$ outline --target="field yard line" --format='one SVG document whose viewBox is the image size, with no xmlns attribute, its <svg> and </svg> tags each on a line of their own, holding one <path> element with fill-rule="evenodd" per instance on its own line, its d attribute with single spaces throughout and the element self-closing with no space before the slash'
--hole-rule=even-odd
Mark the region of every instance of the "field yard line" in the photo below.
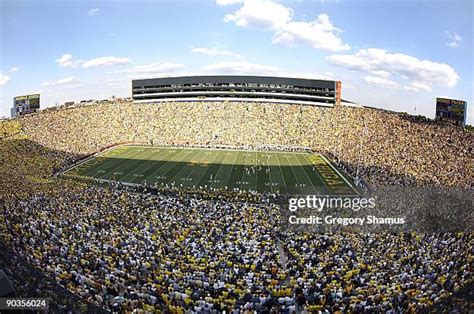
<svg viewBox="0 0 474 314">
<path fill-rule="evenodd" d="M 359 194 L 359 193 L 353 186 L 333 165 L 327 160 L 325 156 L 321 155 L 320 155 L 333 170 L 347 183 L 358 196 Z"/>
<path fill-rule="evenodd" d="M 328 186 L 327 187 L 323 179 L 317 170 L 315 170 L 315 171 L 317 175 L 321 181 L 322 185 L 323 183 L 323 187 L 325 190 L 325 192 L 330 193 L 330 190 Z M 303 164 L 301 164 L 301 163 L 298 158 L 297 158 L 303 170 L 306 174 L 308 178 L 309 178 L 311 183 L 313 187 L 316 191 L 319 190 L 318 187 L 314 186 L 314 185 L 309 177 L 309 176 L 304 168 Z M 310 164 L 313 168 L 315 166 L 310 162 Z"/>
<path fill-rule="evenodd" d="M 112 150 L 116 149 L 118 147 L 111 147 L 113 148 L 109 148 L 99 153 L 92 154 L 92 155 L 86 158 L 78 163 L 72 167 L 62 172 L 62 173 L 66 174 L 65 173 L 70 171 L 91 160 L 96 158 L 109 151 Z"/>
<path fill-rule="evenodd" d="M 85 172 L 83 175 L 89 177 L 103 179 L 102 177 L 110 172 L 110 170 L 107 170 L 104 174 L 99 176 L 93 175 L 92 174 L 93 171 L 97 175 L 97 171 L 105 169 L 103 168 L 108 168 L 113 166 L 113 164 L 109 164 L 106 160 L 102 165 L 97 167 L 93 167 Z M 136 151 L 130 150 L 132 151 L 127 151 L 122 155 L 125 156 L 130 157 L 134 157 L 139 153 Z M 124 160 L 121 160 L 118 164 L 118 165 L 122 165 L 126 163 L 128 161 Z M 93 159 L 101 158 L 100 157 L 104 158 L 108 158 L 101 155 Z M 113 152 L 115 149 L 110 151 L 108 152 Z"/>
<path fill-rule="evenodd" d="M 186 176 L 181 175 L 181 173 L 185 168 L 186 170 L 186 165 L 182 165 L 184 166 L 180 168 L 172 179 L 177 176 L 180 175 L 180 179 L 187 178 L 189 178 L 194 172 L 197 168 L 197 166 L 194 166 L 189 172 L 185 173 Z M 203 154 L 204 152 L 199 151 L 194 155 L 193 156 L 193 160 L 194 158 L 199 159 L 198 162 L 199 163 L 203 162 L 202 161 L 202 156 L 201 158 L 197 158 L 199 154 Z M 185 185 L 187 183 L 179 183 L 181 186 L 181 184 Z M 192 178 L 191 176 L 191 181 L 193 181 Z"/>
<path fill-rule="evenodd" d="M 324 180 L 320 174 L 319 171 L 315 170 L 315 171 L 317 175 L 320 179 L 321 181 L 328 193 L 330 192 L 329 189 L 329 187 L 327 187 Z M 311 161 L 311 165 L 314 167 L 315 167 L 313 163 Z M 321 156 L 320 153 L 319 156 Z"/>
<path fill-rule="evenodd" d="M 172 149 L 168 149 L 168 152 L 165 157 L 166 157 L 163 164 L 161 165 L 156 169 L 149 175 L 148 174 L 147 178 L 151 178 L 154 177 L 157 172 L 163 167 L 170 162 L 172 161 L 168 160 L 167 161 L 168 157 L 173 156 L 174 153 L 170 151 L 172 151 Z M 159 148 L 162 149 L 164 148 Z M 177 155 L 180 153 L 176 154 Z M 157 182 L 156 180 L 155 182 Z"/>
<path fill-rule="evenodd" d="M 197 179 L 196 185 L 200 184 L 199 183 L 206 175 L 216 160 L 219 155 L 217 152 L 212 159 L 212 162 L 208 163 L 209 164 L 208 169 L 204 171 L 202 175 Z M 213 179 L 214 180 L 218 179 L 217 178 L 217 175 L 219 170 L 222 166 L 224 164 L 225 156 L 224 158 L 221 163 L 220 163 L 215 176 Z M 211 184 L 210 182 L 209 187 L 211 187 L 212 182 Z"/>
<path fill-rule="evenodd" d="M 279 167 L 278 167 L 282 177 L 285 184 L 285 188 L 287 193 L 288 193 L 288 187 L 289 187 L 285 179 L 281 166 L 278 156 L 279 155 L 273 155 L 276 157 L 277 161 Z"/>
<path fill-rule="evenodd" d="M 127 172 L 123 178 L 121 178 L 121 182 L 128 182 L 133 183 L 132 181 L 128 180 L 127 179 L 134 176 L 134 174 L 138 172 L 137 170 L 142 168 L 139 163 L 135 160 L 133 161 L 131 161 L 131 163 L 129 167 L 126 167 L 122 166 L 117 168 L 117 170 L 124 169 L 129 169 L 131 165 L 133 165 L 137 164 L 137 166 L 135 166 Z M 142 156 L 140 155 L 142 154 L 138 155 L 142 158 L 138 159 L 143 162 L 143 160 L 148 160 L 148 157 L 153 155 L 154 154 L 153 150 L 152 152 L 148 152 Z M 137 152 L 140 153 L 142 152 Z"/>
<path fill-rule="evenodd" d="M 300 181 L 299 182 L 298 177 L 295 173 L 293 169 L 293 167 L 290 162 L 290 164 L 288 165 L 296 180 L 298 184 L 298 189 L 300 190 L 300 194 L 303 194 L 303 190 Z M 288 161 L 288 158 L 287 159 Z M 311 184 L 311 181 L 310 182 Z"/>
<path fill-rule="evenodd" d="M 97 171 L 101 170 L 106 169 L 104 173 L 98 177 L 94 175 L 90 175 L 91 171 L 87 171 L 86 175 L 95 178 L 102 179 L 106 179 L 105 176 L 106 176 L 112 171 L 121 167 L 122 167 L 129 162 L 130 158 L 135 159 L 132 157 L 135 157 L 140 156 L 140 152 L 138 152 L 134 150 L 128 150 L 123 153 L 123 157 L 119 158 L 121 160 L 114 163 L 112 162 L 111 157 L 109 160 L 105 160 L 102 166 L 100 166 L 97 168 L 94 167 L 92 170 Z M 106 158 L 108 157 L 105 157 L 101 156 L 101 157 Z"/>
<path fill-rule="evenodd" d="M 227 177 L 226 181 L 224 184 L 225 187 L 226 185 L 229 189 L 228 182 L 229 184 L 229 180 L 232 174 L 232 172 L 238 157 L 238 152 L 235 152 L 235 157 L 233 163 L 231 164 L 232 166 L 232 168 L 228 176 Z M 216 180 L 218 176 L 224 162 L 227 157 L 227 154 L 226 156 L 221 164 L 220 164 L 215 176 L 215 178 Z M 211 188 L 212 188 L 214 183 L 212 183 L 208 186 Z"/>
<path fill-rule="evenodd" d="M 316 188 L 313 183 L 311 179 L 305 170 L 303 165 L 300 161 L 296 156 L 291 156 L 294 157 L 297 161 L 298 163 L 301 167 L 303 171 L 308 179 L 310 183 L 313 188 Z"/>
<path fill-rule="evenodd" d="M 243 151 L 241 152 L 246 152 L 244 156 L 245 156 L 244 162 L 243 165 L 244 168 L 247 167 L 247 156 L 248 158 L 247 154 L 250 152 Z M 245 169 L 242 173 L 240 181 L 241 181 L 240 188 L 239 186 L 240 190 L 244 190 L 242 188 L 242 184 L 245 173 Z"/>
<path fill-rule="evenodd" d="M 198 186 L 197 185 L 207 172 L 208 171 L 204 171 L 204 173 L 196 180 L 196 184 L 194 184 L 194 186 Z M 198 166 L 195 166 L 192 170 L 190 174 L 188 174 L 186 178 L 188 178 L 194 174 L 194 173 L 198 168 Z M 205 162 L 206 160 L 206 154 L 203 154 L 204 157 L 199 160 L 199 163 L 202 164 L 204 160 Z M 215 154 L 213 158 L 212 157 L 212 162 L 214 162 L 215 161 L 218 154 Z M 201 152 L 204 153 L 204 152 L 205 151 Z M 222 164 L 221 162 L 221 164 L 220 167 Z"/>
<path fill-rule="evenodd" d="M 269 170 L 270 168 L 269 173 L 270 188 L 270 192 L 273 193 L 273 187 L 272 182 L 273 184 L 271 177 L 271 168 L 269 164 L 269 158 L 267 157 L 266 163 L 267 162 L 266 166 L 268 167 Z"/>
<path fill-rule="evenodd" d="M 166 162 L 163 166 L 171 165 L 171 167 L 164 172 L 163 175 L 165 175 L 169 173 L 176 165 L 176 163 L 182 163 L 188 156 L 188 152 L 182 150 L 178 152 L 172 157 L 174 158 L 178 156 L 181 154 L 185 156 L 177 160 L 170 160 Z M 163 184 L 169 184 L 173 181 L 170 180 L 175 177 L 179 171 L 178 169 L 178 172 L 173 175 L 169 180 L 167 176 L 166 179 L 164 179 L 168 181 L 163 182 Z M 172 173 L 169 174 L 172 175 Z"/>
<path fill-rule="evenodd" d="M 169 152 L 172 150 L 168 150 L 162 158 L 163 157 L 165 162 L 161 165 L 149 175 L 145 177 L 144 178 L 145 182 L 147 178 L 151 178 L 154 172 L 159 169 L 166 164 L 167 160 L 166 160 L 169 156 L 173 154 L 173 153 Z M 150 165 L 152 166 L 146 167 L 142 170 L 141 169 L 143 168 L 139 167 L 138 169 L 139 169 L 141 174 L 144 174 L 145 171 L 154 167 L 154 165 Z M 161 154 L 165 151 L 161 149 L 159 151 L 158 149 L 154 151 L 159 154 L 156 154 L 161 156 Z M 151 159 L 155 162 L 158 162 L 158 159 Z M 131 183 L 133 183 L 134 179 L 132 179 Z"/>
<path fill-rule="evenodd" d="M 278 164 L 278 158 L 277 154 L 275 154 L 269 153 L 270 157 L 270 158 L 267 159 L 267 166 L 268 166 L 270 170 L 269 173 L 269 177 L 272 185 L 274 181 L 272 180 L 271 179 L 271 173 L 275 171 L 274 176 L 277 176 L 277 172 L 280 172 L 280 175 L 283 180 L 283 182 L 280 181 L 278 180 L 274 182 L 278 183 L 277 191 L 281 192 L 280 191 L 280 189 L 286 188 L 286 184 L 284 176 L 280 168 L 280 166 L 277 167 L 277 165 L 270 165 L 269 159 L 275 158 Z M 275 168 L 278 168 L 278 170 L 273 169 Z M 272 191 L 273 193 L 273 188 Z"/>
<path fill-rule="evenodd" d="M 70 171 L 87 163 L 99 157 L 104 154 L 110 150 L 114 150 L 112 149 L 107 149 L 99 153 L 96 153 L 88 157 L 74 166 L 62 172 L 65 174 Z M 88 171 L 86 173 L 90 171 L 88 169 Z M 115 147 L 114 148 L 115 150 Z"/>
<path fill-rule="evenodd" d="M 315 169 L 315 171 L 318 176 L 320 180 L 321 178 L 321 182 L 324 186 L 324 189 L 325 187 L 327 193 L 329 193 L 330 188 L 324 183 L 324 179 L 323 178 L 317 169 L 316 171 Z M 310 164 L 316 169 L 316 168 L 313 163 Z M 321 154 L 318 155 L 321 156 Z"/>
<path fill-rule="evenodd" d="M 171 178 L 169 182 L 169 183 L 174 181 L 172 180 L 175 179 L 178 175 L 183 170 L 185 166 L 182 166 Z M 193 155 L 190 160 L 185 161 L 186 156 L 187 157 L 189 157 L 189 154 L 185 154 L 185 158 L 184 158 L 183 158 L 179 161 L 180 163 L 184 161 L 187 162 L 189 162 L 199 154 L 199 151 Z M 176 186 L 179 183 L 175 183 Z"/>
</svg>

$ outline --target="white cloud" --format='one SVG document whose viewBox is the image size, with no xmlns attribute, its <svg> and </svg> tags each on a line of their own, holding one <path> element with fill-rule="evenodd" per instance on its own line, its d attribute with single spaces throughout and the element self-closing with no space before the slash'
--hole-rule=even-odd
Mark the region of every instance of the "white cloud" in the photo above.
<svg viewBox="0 0 474 314">
<path fill-rule="evenodd" d="M 284 73 L 280 76 L 290 77 L 301 78 L 313 80 L 325 80 L 330 81 L 334 80 L 333 76 L 332 75 L 328 75 L 327 72 L 324 74 L 300 72 L 298 73 Z"/>
<path fill-rule="evenodd" d="M 129 79 L 133 79 L 147 77 L 153 77 L 151 76 L 158 77 L 169 76 L 185 66 L 182 64 L 167 62 L 163 63 L 153 63 L 144 65 L 140 65 L 134 66 L 128 69 L 112 72 L 108 72 L 108 74 L 121 74 L 126 73 Z M 112 79 L 113 82 L 120 79 Z"/>
<path fill-rule="evenodd" d="M 216 5 L 221 6 L 233 5 L 234 4 L 240 3 L 244 0 L 216 0 Z"/>
<path fill-rule="evenodd" d="M 135 66 L 128 71 L 128 72 L 133 73 L 154 73 L 173 72 L 184 67 L 184 65 L 175 63 L 166 62 L 164 63 L 151 63 L 153 64 Z"/>
<path fill-rule="evenodd" d="M 82 64 L 83 69 L 84 68 L 88 68 L 104 66 L 121 65 L 127 64 L 131 62 L 131 60 L 127 58 L 123 57 L 107 56 L 104 57 L 100 57 L 93 59 L 84 61 Z"/>
<path fill-rule="evenodd" d="M 248 75 L 255 75 L 285 77 L 326 80 L 334 80 L 332 73 L 328 72 L 322 74 L 307 72 L 290 72 L 284 71 L 278 67 L 269 65 L 259 64 L 242 61 L 236 62 L 221 62 L 207 65 L 203 69 L 204 74 L 225 74 Z"/>
<path fill-rule="evenodd" d="M 390 88 L 394 89 L 395 88 L 399 88 L 399 84 L 393 81 L 386 78 L 376 76 L 372 76 L 368 75 L 363 77 L 363 80 L 369 84 L 375 86 L 386 88 Z"/>
<path fill-rule="evenodd" d="M 280 71 L 279 67 L 258 64 L 242 61 L 237 62 L 222 62 L 208 65 L 203 68 L 204 71 L 209 72 L 215 73 L 234 74 L 244 74 L 267 75 L 277 75 Z"/>
<path fill-rule="evenodd" d="M 6 83 L 10 81 L 10 77 L 8 75 L 0 73 L 0 86 L 2 86 L 6 84 Z"/>
<path fill-rule="evenodd" d="M 449 47 L 454 48 L 458 47 L 462 40 L 462 37 L 457 34 L 458 33 L 454 33 L 447 31 L 444 33 L 448 36 L 449 40 L 446 44 Z"/>
<path fill-rule="evenodd" d="M 426 91 L 431 92 L 432 90 L 431 85 L 422 82 L 414 81 L 409 84 L 409 85 L 403 87 L 407 90 L 414 91 Z"/>
<path fill-rule="evenodd" d="M 54 81 L 49 81 L 41 83 L 41 86 L 50 86 L 65 85 L 79 82 L 79 80 L 73 76 L 69 76 L 71 77 L 68 77 Z"/>
<path fill-rule="evenodd" d="M 293 46 L 300 42 L 305 43 L 316 49 L 323 49 L 333 51 L 339 51 L 350 50 L 350 45 L 342 43 L 342 40 L 336 35 L 341 31 L 332 25 L 327 14 L 320 14 L 314 21 L 308 22 L 290 22 L 276 32 L 273 37 L 273 43 L 277 43 L 289 46 Z"/>
<path fill-rule="evenodd" d="M 276 75 L 284 77 L 300 78 L 304 79 L 325 80 L 334 80 L 333 74 L 329 72 L 325 72 L 324 74 L 313 73 L 305 72 L 280 72 Z"/>
<path fill-rule="evenodd" d="M 89 16 L 97 15 L 99 13 L 99 9 L 97 8 L 92 8 L 88 13 Z"/>
<path fill-rule="evenodd" d="M 84 60 L 74 59 L 71 54 L 63 54 L 60 58 L 56 59 L 60 67 L 66 67 L 75 68 L 80 65 L 84 68 L 89 68 L 103 66 L 121 65 L 131 63 L 130 59 L 123 57 L 108 56 L 100 57 L 88 60 Z"/>
<path fill-rule="evenodd" d="M 267 0 L 243 0 L 243 6 L 232 14 L 229 14 L 224 17 L 224 21 L 227 22 L 233 21 L 238 26 L 248 26 L 261 27 L 276 30 L 281 28 L 291 21 L 293 14 L 292 10 L 280 4 Z"/>
<path fill-rule="evenodd" d="M 377 70 L 373 71 L 369 71 L 369 73 L 375 76 L 384 77 L 382 78 L 387 78 L 391 76 L 391 73 L 383 70 Z"/>
<path fill-rule="evenodd" d="M 9 72 L 15 72 L 19 70 L 19 67 L 14 67 L 10 69 Z"/>
<path fill-rule="evenodd" d="M 72 55 L 70 54 L 65 54 L 60 57 L 61 58 L 56 59 L 60 67 L 69 67 L 74 68 L 78 66 L 82 61 L 78 60 L 74 60 Z"/>
<path fill-rule="evenodd" d="M 276 44 L 281 44 L 292 47 L 300 43 L 308 44 L 316 49 L 323 49 L 333 51 L 339 51 L 350 50 L 350 46 L 342 42 L 342 40 L 338 35 L 341 31 L 331 23 L 328 14 L 319 14 L 316 19 L 310 22 L 293 20 L 293 10 L 270 0 L 244 0 L 243 5 L 238 10 L 231 14 L 227 14 L 224 18 L 224 22 L 233 22 L 238 26 L 243 27 L 250 26 L 270 30 L 274 32 L 272 42 Z"/>
<path fill-rule="evenodd" d="M 447 42 L 446 44 L 448 47 L 455 48 L 459 46 L 458 42 L 454 41 L 450 41 L 452 42 Z"/>
<path fill-rule="evenodd" d="M 225 50 L 210 48 L 199 47 L 195 47 L 191 49 L 192 52 L 199 53 L 211 56 L 229 56 L 238 58 L 242 58 L 240 55 L 229 51 Z"/>
<path fill-rule="evenodd" d="M 452 87 L 456 85 L 460 77 L 453 68 L 447 64 L 426 60 L 421 60 L 415 57 L 398 53 L 391 53 L 382 49 L 369 48 L 360 50 L 356 53 L 351 55 L 333 55 L 326 58 L 329 63 L 348 69 L 367 73 L 387 79 L 392 75 L 397 76 L 416 84 L 409 84 L 414 88 L 420 88 L 420 84 L 424 84 L 424 90 L 427 90 L 427 85 L 431 90 L 431 86 L 435 84 L 442 86 Z"/>
</svg>

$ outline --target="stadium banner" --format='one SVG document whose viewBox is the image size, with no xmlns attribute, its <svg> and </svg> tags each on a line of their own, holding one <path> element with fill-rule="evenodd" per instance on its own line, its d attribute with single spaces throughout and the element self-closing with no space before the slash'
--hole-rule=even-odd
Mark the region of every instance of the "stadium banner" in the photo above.
<svg viewBox="0 0 474 314">
<path fill-rule="evenodd" d="M 466 123 L 466 114 L 467 102 L 462 100 L 451 99 L 445 98 L 436 98 L 436 114 L 435 116 L 437 120 L 442 120 L 454 123 L 455 124 L 464 126 Z"/>
</svg>

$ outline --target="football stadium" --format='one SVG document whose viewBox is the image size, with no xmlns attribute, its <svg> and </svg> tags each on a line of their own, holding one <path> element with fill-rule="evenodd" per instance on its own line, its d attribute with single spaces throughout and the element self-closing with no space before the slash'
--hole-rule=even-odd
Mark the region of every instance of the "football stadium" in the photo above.
<svg viewBox="0 0 474 314">
<path fill-rule="evenodd" d="M 327 1 L 241 0 L 188 1 L 48 1 L 0 0 L 0 313 L 160 313 L 183 314 L 251 313 L 290 314 L 327 313 L 474 313 L 474 140 L 472 106 L 472 28 L 474 2 L 467 0 L 445 1 Z"/>
<path fill-rule="evenodd" d="M 1 122 L 2 188 L 2 269 L 10 279 L 16 295 L 43 297 L 50 299 L 50 309 L 84 311 L 129 311 L 133 310 L 175 312 L 194 311 L 328 311 L 448 311 L 455 303 L 465 307 L 467 291 L 472 291 L 472 233 L 339 233 L 295 232 L 278 228 L 279 204 L 265 201 L 265 194 L 356 194 L 365 187 L 438 185 L 468 187 L 472 184 L 472 132 L 458 127 L 382 110 L 339 105 L 327 106 L 224 100 L 144 103 L 105 101 L 45 110 Z M 361 141 L 367 149 L 356 149 Z M 354 180 L 356 175 L 361 176 L 358 185 Z"/>
</svg>

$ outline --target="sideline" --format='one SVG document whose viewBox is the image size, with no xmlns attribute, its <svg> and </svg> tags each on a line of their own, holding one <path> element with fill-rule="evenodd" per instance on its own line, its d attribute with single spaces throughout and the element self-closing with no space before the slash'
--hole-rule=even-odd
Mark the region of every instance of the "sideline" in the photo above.
<svg viewBox="0 0 474 314">
<path fill-rule="evenodd" d="M 349 185 L 352 190 L 357 194 L 355 195 L 360 195 L 360 194 L 346 178 L 333 166 L 331 162 L 327 160 L 327 159 L 324 155 L 320 154 L 320 155 L 333 170 L 345 181 L 345 183 Z"/>
</svg>

